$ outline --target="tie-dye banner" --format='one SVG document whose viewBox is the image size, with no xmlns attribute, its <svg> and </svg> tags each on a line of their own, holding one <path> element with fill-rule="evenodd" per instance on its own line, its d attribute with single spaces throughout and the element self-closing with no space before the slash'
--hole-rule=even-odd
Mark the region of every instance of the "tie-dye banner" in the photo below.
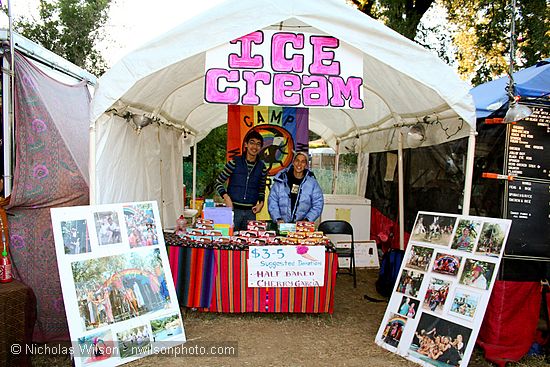
<svg viewBox="0 0 550 367">
<path fill-rule="evenodd" d="M 305 108 L 285 107 L 250 106 L 228 105 L 228 128 L 227 151 L 227 161 L 243 152 L 244 137 L 252 130 L 257 130 L 262 136 L 265 142 L 259 156 L 266 164 L 269 169 L 269 176 L 273 176 L 291 163 L 296 151 L 308 151 L 308 124 L 309 110 Z"/>
<path fill-rule="evenodd" d="M 228 118 L 227 161 L 243 152 L 244 139 L 251 130 L 256 130 L 262 135 L 264 142 L 259 156 L 266 164 L 269 170 L 268 175 L 266 193 L 266 198 L 268 197 L 271 184 L 270 178 L 286 167 L 292 162 L 295 152 L 307 152 L 309 140 L 309 112 L 308 108 L 228 105 Z M 267 209 L 267 201 L 261 212 L 257 214 L 257 219 L 262 220 L 270 219 Z"/>
</svg>

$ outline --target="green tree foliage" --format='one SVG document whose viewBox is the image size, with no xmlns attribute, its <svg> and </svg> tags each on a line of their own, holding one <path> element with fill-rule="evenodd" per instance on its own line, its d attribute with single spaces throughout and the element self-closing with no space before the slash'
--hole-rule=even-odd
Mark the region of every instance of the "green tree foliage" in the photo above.
<svg viewBox="0 0 550 367">
<path fill-rule="evenodd" d="M 464 1 L 450 0 L 442 0 L 443 5 L 448 9 L 449 21 L 459 27 L 454 38 L 454 43 L 458 47 L 457 58 L 459 62 L 459 73 L 476 85 L 483 83 L 503 74 L 508 70 L 510 42 L 510 26 L 512 13 L 510 0 L 468 0 Z M 550 10 L 546 0 L 517 0 L 516 17 L 516 52 L 514 56 L 517 64 L 516 70 L 523 67 L 532 65 L 550 55 L 549 30 L 549 18 Z"/>
<path fill-rule="evenodd" d="M 197 173 L 197 196 L 203 196 L 207 198 L 213 197 L 216 192 L 214 187 L 216 178 L 223 168 L 226 161 L 227 133 L 227 125 L 225 124 L 212 130 L 209 135 L 198 143 L 197 158 L 197 167 L 200 167 Z M 184 159 L 184 182 L 189 193 L 191 193 L 192 183 L 192 157 L 188 157 Z"/>
<path fill-rule="evenodd" d="M 424 29 L 421 19 L 431 6 L 438 5 L 445 7 L 448 14 L 448 22 L 444 26 L 447 31 L 452 28 L 453 32 L 453 46 L 457 48 L 456 59 L 459 74 L 465 79 L 476 85 L 493 79 L 508 72 L 509 62 L 511 10 L 511 0 L 426 0 L 422 1 L 404 0 L 350 0 L 359 10 L 372 17 L 379 20 L 394 30 L 410 39 L 424 39 L 427 31 L 432 33 L 441 45 L 434 49 L 442 60 L 450 64 L 454 64 L 454 59 L 449 57 L 447 50 L 450 45 L 448 38 L 442 28 Z M 550 56 L 549 27 L 550 8 L 547 0 L 517 0 L 516 25 L 517 44 L 515 57 L 517 64 L 517 69 L 532 65 L 541 60 Z M 433 44 L 422 44 L 428 48 L 434 48 Z"/>
<path fill-rule="evenodd" d="M 14 27 L 19 33 L 77 65 L 97 75 L 103 74 L 107 68 L 105 60 L 95 48 L 98 42 L 103 39 L 103 27 L 108 19 L 108 11 L 112 0 L 40 0 L 39 11 L 39 20 L 30 19 L 23 17 L 14 20 Z"/>
<path fill-rule="evenodd" d="M 386 25 L 399 33 L 412 40 L 416 37 L 418 26 L 423 16 L 428 10 L 435 0 L 352 0 L 352 3 L 356 5 L 359 10 L 375 19 L 381 20 Z"/>
</svg>

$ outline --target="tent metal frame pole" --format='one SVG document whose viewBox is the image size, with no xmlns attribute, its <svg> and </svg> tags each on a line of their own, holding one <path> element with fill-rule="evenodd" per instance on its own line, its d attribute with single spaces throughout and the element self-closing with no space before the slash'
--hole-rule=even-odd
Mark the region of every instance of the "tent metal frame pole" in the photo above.
<svg viewBox="0 0 550 367">
<path fill-rule="evenodd" d="M 333 174 L 332 189 L 332 195 L 336 195 L 337 184 L 339 165 L 339 157 L 340 153 L 339 150 L 340 146 L 340 142 L 337 140 L 336 144 L 336 148 L 335 163 Z"/>
<path fill-rule="evenodd" d="M 195 139 L 195 143 L 193 147 L 193 162 L 192 183 L 192 205 L 193 209 L 197 209 L 196 206 L 196 187 L 197 181 L 196 183 L 197 163 L 197 143 Z"/>
<path fill-rule="evenodd" d="M 473 175 L 475 152 L 476 133 L 475 129 L 471 128 L 468 139 L 467 158 L 465 170 L 464 193 L 463 199 L 462 214 L 465 215 L 469 215 L 471 199 L 471 194 Z"/>
<path fill-rule="evenodd" d="M 8 114 L 3 113 L 4 128 L 3 126 L 4 162 L 4 197 L 8 197 L 12 193 L 13 183 L 13 171 L 12 167 L 13 157 L 13 150 L 15 118 L 15 53 L 12 10 L 11 1 L 9 0 L 7 2 L 9 27 L 9 48 L 10 56 L 8 77 L 5 77 L 4 71 L 2 80 L 3 86 L 3 94 L 6 93 L 8 97 L 3 101 L 3 106 L 7 106 Z M 6 63 L 5 53 L 3 59 L 3 64 Z M 4 101 L 8 101 L 7 105 Z"/>
<path fill-rule="evenodd" d="M 96 142 L 96 122 L 94 122 L 90 125 L 89 134 L 89 180 L 89 201 L 90 205 L 96 205 Z"/>
<path fill-rule="evenodd" d="M 362 156 L 361 152 L 360 152 L 358 153 L 357 154 L 357 172 L 356 170 L 357 176 L 356 194 L 357 196 L 359 195 L 361 182 L 360 176 L 360 172 L 362 161 L 361 155 Z"/>
<path fill-rule="evenodd" d="M 398 212 L 399 218 L 399 250 L 405 250 L 404 241 L 404 181 L 403 158 L 403 134 L 401 130 L 399 130 L 398 135 L 398 190 L 399 208 Z"/>
<path fill-rule="evenodd" d="M 12 139 L 12 115 L 11 96 L 12 92 L 10 86 L 11 81 L 10 77 L 11 69 L 5 54 L 2 61 L 3 65 L 2 70 L 2 105 L 8 108 L 3 108 L 2 114 L 3 126 L 3 153 L 4 155 L 3 160 L 4 168 L 3 172 L 4 184 L 4 197 L 8 197 L 11 193 L 13 181 L 12 168 L 12 148 L 13 144 Z"/>
</svg>

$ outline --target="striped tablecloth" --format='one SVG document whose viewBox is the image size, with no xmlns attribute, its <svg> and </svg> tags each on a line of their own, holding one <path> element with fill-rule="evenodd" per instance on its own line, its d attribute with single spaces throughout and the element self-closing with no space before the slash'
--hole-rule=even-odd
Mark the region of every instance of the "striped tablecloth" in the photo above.
<svg viewBox="0 0 550 367">
<path fill-rule="evenodd" d="M 247 248 L 237 249 L 227 249 L 211 248 L 207 246 L 199 247 L 189 247 L 172 239 L 166 241 L 170 265 L 180 305 L 192 308 L 198 308 L 207 312 L 241 313 L 248 312 L 271 312 L 314 313 L 333 313 L 334 301 L 334 293 L 338 261 L 336 253 L 327 251 L 326 255 L 324 287 L 286 288 L 248 288 L 247 283 L 247 260 L 248 252 Z"/>
</svg>

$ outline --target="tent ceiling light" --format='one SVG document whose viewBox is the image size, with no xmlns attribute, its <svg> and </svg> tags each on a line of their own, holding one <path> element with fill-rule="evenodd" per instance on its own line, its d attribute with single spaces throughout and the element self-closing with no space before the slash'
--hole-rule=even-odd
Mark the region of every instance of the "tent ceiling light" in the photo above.
<svg viewBox="0 0 550 367">
<path fill-rule="evenodd" d="M 135 124 L 137 128 L 141 128 L 145 127 L 149 125 L 153 122 L 152 118 L 149 117 L 145 115 L 133 115 L 132 118 L 133 123 Z"/>
<path fill-rule="evenodd" d="M 141 115 L 133 114 L 128 113 L 126 118 L 129 122 L 131 120 L 134 125 L 134 126 L 138 133 L 140 133 L 141 129 L 149 125 L 154 122 L 154 119 L 150 117 L 145 115 Z"/>
<path fill-rule="evenodd" d="M 532 110 L 528 106 L 522 105 L 514 101 L 511 103 L 509 108 L 504 118 L 503 123 L 507 124 L 509 123 L 513 123 L 520 120 L 524 119 L 532 114 Z"/>
<path fill-rule="evenodd" d="M 407 145 L 411 148 L 416 148 L 422 145 L 422 144 L 425 140 L 425 127 L 421 124 L 414 124 L 409 130 L 407 134 Z"/>
</svg>

